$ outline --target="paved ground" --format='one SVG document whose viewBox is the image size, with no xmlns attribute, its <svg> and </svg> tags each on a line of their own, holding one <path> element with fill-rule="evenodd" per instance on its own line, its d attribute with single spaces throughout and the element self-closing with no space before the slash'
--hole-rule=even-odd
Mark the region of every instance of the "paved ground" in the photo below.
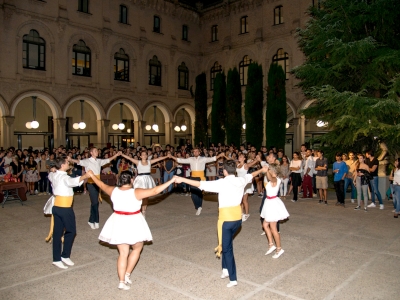
<svg viewBox="0 0 400 300">
<path fill-rule="evenodd" d="M 64 271 L 52 266 L 51 245 L 45 243 L 44 239 L 48 232 L 49 218 L 43 216 L 42 208 L 48 197 L 42 196 L 30 196 L 23 207 L 17 202 L 9 202 L 0 212 L 0 299 L 261 299 L 400 299 L 400 219 L 393 219 L 391 202 L 385 201 L 385 210 L 371 209 L 368 213 L 353 210 L 354 205 L 349 204 L 345 209 L 334 206 L 334 196 L 331 192 L 329 206 L 317 204 L 315 200 L 306 200 L 293 203 L 288 200 L 284 201 L 290 214 L 290 220 L 281 226 L 282 244 L 285 252 L 278 260 L 264 254 L 267 248 L 266 237 L 260 235 L 261 229 L 257 211 L 261 199 L 257 197 L 250 197 L 250 217 L 234 241 L 235 254 L 238 272 L 238 287 L 226 288 L 229 279 L 223 280 L 219 278 L 221 272 L 220 261 L 214 257 L 213 250 L 217 243 L 216 232 L 217 210 L 216 196 L 207 195 L 201 216 L 197 217 L 189 196 L 174 195 L 154 198 L 148 210 L 147 218 L 154 240 L 152 244 L 145 246 L 138 264 L 132 275 L 132 289 L 128 291 L 117 290 L 118 281 L 116 270 L 117 249 L 100 244 L 97 238 L 100 230 L 92 230 L 87 224 L 89 209 L 89 195 L 76 195 L 74 205 L 78 230 L 71 257 L 76 265 Z M 111 213 L 111 206 L 104 202 L 100 208 L 101 225 Z"/>
</svg>

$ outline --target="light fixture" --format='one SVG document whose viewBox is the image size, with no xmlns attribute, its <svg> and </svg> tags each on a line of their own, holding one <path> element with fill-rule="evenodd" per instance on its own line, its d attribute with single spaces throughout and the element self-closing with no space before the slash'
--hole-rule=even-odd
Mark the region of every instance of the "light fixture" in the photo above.
<svg viewBox="0 0 400 300">
<path fill-rule="evenodd" d="M 131 133 L 131 129 L 127 129 L 127 133 Z"/>
<path fill-rule="evenodd" d="M 181 123 L 182 124 L 180 128 L 182 131 L 186 131 L 187 128 L 185 119 L 184 115 L 185 111 L 183 107 L 182 110 L 182 117 L 183 119 Z"/>
<path fill-rule="evenodd" d="M 180 132 L 180 130 L 181 130 L 179 126 L 178 125 L 174 127 L 174 130 L 178 132 Z"/>
<path fill-rule="evenodd" d="M 328 122 L 325 122 L 321 120 L 318 120 L 316 123 L 317 127 L 324 127 L 328 125 Z"/>
<path fill-rule="evenodd" d="M 151 131 L 151 125 L 146 125 L 145 129 L 149 131 L 150 129 Z"/>
<path fill-rule="evenodd" d="M 157 132 L 158 132 L 159 127 L 158 126 L 156 122 L 156 106 L 154 106 L 154 124 L 152 125 L 152 129 Z"/>
<path fill-rule="evenodd" d="M 84 100 L 80 100 L 81 106 L 81 121 L 78 123 L 74 123 L 73 126 L 74 129 L 85 129 L 86 127 L 86 125 L 84 121 L 83 122 L 84 116 L 84 110 L 83 106 Z"/>
<path fill-rule="evenodd" d="M 242 127 L 245 131 L 246 127 L 246 123 L 245 122 L 242 126 Z"/>
<path fill-rule="evenodd" d="M 33 104 L 33 120 L 32 122 L 28 122 L 26 123 L 26 127 L 29 129 L 35 129 L 39 127 L 39 123 L 40 122 L 36 121 L 36 104 L 37 96 L 31 96 Z"/>
<path fill-rule="evenodd" d="M 290 126 L 290 124 L 288 123 L 286 123 L 286 128 L 287 130 Z"/>
<path fill-rule="evenodd" d="M 125 125 L 122 122 L 122 115 L 123 103 L 120 103 L 120 118 L 121 122 L 118 124 L 113 124 L 112 127 L 113 130 L 118 130 L 118 129 L 122 130 L 125 129 Z"/>
</svg>

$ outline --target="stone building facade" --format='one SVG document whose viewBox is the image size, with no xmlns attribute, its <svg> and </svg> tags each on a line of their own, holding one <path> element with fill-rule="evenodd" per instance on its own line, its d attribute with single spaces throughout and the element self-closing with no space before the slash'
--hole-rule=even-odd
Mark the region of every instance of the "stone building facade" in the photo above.
<svg viewBox="0 0 400 300">
<path fill-rule="evenodd" d="M 210 113 L 212 94 L 212 77 L 219 71 L 226 71 L 236 66 L 242 74 L 244 98 L 247 64 L 252 60 L 262 64 L 264 72 L 264 87 L 266 88 L 268 67 L 274 59 L 287 70 L 303 62 L 304 58 L 296 45 L 295 28 L 304 26 L 308 18 L 306 11 L 313 1 L 309 0 L 231 0 L 216 1 L 211 5 L 190 5 L 191 1 L 143 0 L 0 0 L 0 147 L 18 146 L 24 148 L 30 145 L 36 148 L 61 145 L 78 146 L 82 147 L 91 144 L 102 147 L 108 143 L 124 145 L 137 141 L 142 143 L 179 144 L 183 139 L 194 137 L 194 101 L 190 88 L 195 89 L 195 77 L 202 72 L 206 72 Z M 321 134 L 314 121 L 306 120 L 300 113 L 301 109 L 310 104 L 296 86 L 296 81 L 289 73 L 287 77 L 288 145 L 297 149 L 304 142 L 315 134 Z M 40 123 L 38 129 L 26 128 L 34 119 Z M 83 129 L 75 129 L 74 124 L 84 121 L 87 126 Z M 151 128 L 153 124 L 158 124 L 158 132 Z M 122 122 L 125 128 L 114 130 Z M 181 130 L 183 123 L 187 127 L 186 131 Z"/>
</svg>

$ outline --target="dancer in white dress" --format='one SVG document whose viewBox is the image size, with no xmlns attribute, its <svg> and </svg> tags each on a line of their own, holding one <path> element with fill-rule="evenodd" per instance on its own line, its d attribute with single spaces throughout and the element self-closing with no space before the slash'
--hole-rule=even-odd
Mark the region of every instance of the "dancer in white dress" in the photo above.
<svg viewBox="0 0 400 300">
<path fill-rule="evenodd" d="M 134 159 L 129 156 L 122 154 L 122 156 L 134 163 L 137 167 L 138 173 L 133 184 L 134 188 L 140 188 L 147 189 L 152 188 L 156 186 L 154 181 L 151 175 L 151 165 L 159 161 L 166 159 L 168 157 L 162 157 L 150 160 L 148 159 L 148 155 L 146 150 L 142 150 L 140 156 L 140 160 Z M 142 202 L 142 213 L 145 217 L 146 214 L 148 199 L 144 198 Z"/>
<path fill-rule="evenodd" d="M 136 265 L 143 247 L 143 241 L 152 241 L 152 236 L 147 223 L 140 210 L 142 200 L 141 199 L 156 195 L 160 193 L 171 184 L 175 182 L 175 178 L 163 184 L 150 189 L 132 188 L 133 181 L 131 172 L 127 171 L 122 172 L 120 176 L 120 186 L 116 187 L 107 185 L 94 176 L 92 170 L 87 173 L 93 180 L 105 193 L 109 195 L 113 203 L 114 212 L 106 222 L 99 236 L 99 239 L 112 245 L 117 245 L 119 256 L 117 262 L 117 268 L 119 279 L 119 289 L 126 290 L 130 289 L 128 283 L 131 284 L 130 275 Z"/>
<path fill-rule="evenodd" d="M 249 163 L 245 163 L 246 159 L 245 153 L 244 155 L 242 152 L 239 156 L 238 161 L 239 163 L 236 168 L 236 172 L 238 177 L 242 177 L 244 178 L 248 173 L 248 169 L 259 162 L 260 160 L 258 156 L 256 160 L 255 160 Z M 248 195 L 248 194 L 252 194 L 254 191 L 252 181 L 245 186 L 241 205 L 242 207 L 242 222 L 246 221 L 249 217 L 250 216 L 249 212 Z"/>
<path fill-rule="evenodd" d="M 281 199 L 277 196 L 280 188 L 281 180 L 276 176 L 280 176 L 280 165 L 275 163 L 269 164 L 268 171 L 266 174 L 269 180 L 266 186 L 266 199 L 261 212 L 261 217 L 264 218 L 263 227 L 266 233 L 268 240 L 269 248 L 265 255 L 271 254 L 275 249 L 276 251 L 272 258 L 277 258 L 282 255 L 284 251 L 281 247 L 280 235 L 277 229 L 277 222 L 285 219 L 289 217 L 289 214 L 286 208 Z M 274 241 L 275 239 L 276 247 Z"/>
</svg>

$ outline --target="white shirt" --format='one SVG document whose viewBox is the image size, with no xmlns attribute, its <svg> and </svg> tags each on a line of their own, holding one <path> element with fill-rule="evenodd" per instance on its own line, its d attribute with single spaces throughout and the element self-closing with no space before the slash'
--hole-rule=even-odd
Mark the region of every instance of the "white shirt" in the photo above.
<svg viewBox="0 0 400 300">
<path fill-rule="evenodd" d="M 229 175 L 222 179 L 215 181 L 200 181 L 200 185 L 199 189 L 211 192 L 219 193 L 218 194 L 219 207 L 229 207 L 236 206 L 241 204 L 244 190 L 245 186 L 252 181 L 253 177 L 251 174 L 246 174 L 245 177 L 236 177 L 233 175 Z"/>
<path fill-rule="evenodd" d="M 10 165 L 10 164 L 12 161 L 12 157 L 4 156 L 4 165 Z M 5 172 L 6 174 L 9 172 L 9 168 L 11 167 L 5 167 Z"/>
<path fill-rule="evenodd" d="M 296 160 L 298 161 L 292 160 L 290 164 L 290 167 L 296 167 L 294 168 L 300 167 L 300 169 L 298 170 L 294 170 L 296 171 L 291 170 L 292 173 L 301 173 L 303 172 L 302 165 L 302 160 Z"/>
<path fill-rule="evenodd" d="M 310 156 L 306 159 L 304 169 L 304 172 L 307 172 L 307 169 L 310 168 L 310 171 L 304 175 L 308 175 L 312 177 L 314 173 L 315 164 L 314 160 L 312 156 Z"/>
<path fill-rule="evenodd" d="M 79 186 L 83 184 L 84 181 L 79 181 L 80 177 L 71 178 L 65 171 L 61 171 L 57 170 L 56 172 L 50 172 L 47 178 L 51 181 L 53 189 L 53 194 L 57 196 L 73 196 L 74 194 L 73 187 Z"/>
<path fill-rule="evenodd" d="M 400 185 L 400 170 L 398 169 L 397 168 L 394 172 L 393 180 L 393 184 L 398 185 Z"/>
<path fill-rule="evenodd" d="M 101 171 L 101 166 L 102 166 L 109 163 L 110 161 L 110 159 L 96 159 L 92 157 L 91 157 L 88 159 L 80 160 L 78 165 L 80 165 L 84 167 L 86 172 L 90 170 L 92 170 L 94 174 L 95 175 L 99 175 Z"/>
<path fill-rule="evenodd" d="M 318 174 L 317 173 L 317 170 L 315 170 L 315 163 L 318 158 L 318 156 L 313 156 L 314 166 L 313 176 L 314 175 Z"/>
<path fill-rule="evenodd" d="M 190 169 L 193 171 L 204 171 L 205 167 L 206 164 L 210 162 L 215 162 L 216 160 L 216 156 L 212 157 L 202 157 L 198 156 L 196 159 L 196 157 L 184 158 L 177 158 L 177 162 L 179 163 L 186 164 L 190 164 Z"/>
</svg>

